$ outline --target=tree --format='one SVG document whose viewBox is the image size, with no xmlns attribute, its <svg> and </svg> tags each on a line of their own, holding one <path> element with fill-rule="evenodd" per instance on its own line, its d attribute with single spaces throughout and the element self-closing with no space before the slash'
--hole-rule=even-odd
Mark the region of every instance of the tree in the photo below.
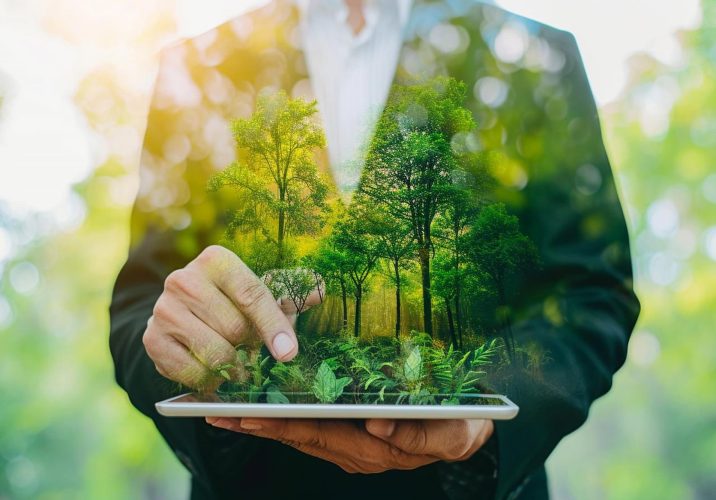
<svg viewBox="0 0 716 500">
<path fill-rule="evenodd" d="M 339 221 L 335 224 L 332 236 L 335 247 L 341 255 L 343 259 L 341 263 L 350 279 L 355 300 L 354 335 L 359 337 L 361 328 L 361 306 L 367 280 L 374 269 L 381 252 L 380 243 L 369 231 L 369 225 L 352 205 Z"/>
<path fill-rule="evenodd" d="M 451 342 L 455 348 L 460 348 L 460 343 L 456 334 L 455 323 L 455 319 L 453 314 L 452 305 L 455 299 L 455 286 L 456 278 L 452 255 L 446 249 L 438 249 L 433 260 L 432 279 L 432 289 L 435 295 L 443 300 L 446 311 Z"/>
<path fill-rule="evenodd" d="M 218 190 L 227 185 L 248 199 L 244 209 L 236 211 L 229 228 L 259 231 L 276 246 L 276 268 L 285 265 L 285 240 L 289 234 L 312 234 L 321 228 L 323 216 L 328 209 L 326 202 L 328 186 L 319 174 L 313 157 L 315 149 L 325 147 L 324 134 L 312 119 L 317 110 L 315 101 L 307 102 L 300 98 L 292 99 L 281 91 L 275 94 L 263 95 L 258 98 L 254 114 L 249 118 L 232 121 L 233 135 L 237 146 L 245 155 L 245 161 L 237 160 L 209 180 L 209 190 Z M 267 225 L 267 221 L 274 223 L 276 228 Z"/>
<path fill-rule="evenodd" d="M 503 204 L 497 203 L 488 205 L 481 209 L 466 238 L 470 254 L 479 270 L 491 283 L 497 295 L 500 308 L 504 311 L 508 305 L 507 288 L 507 280 L 513 275 L 538 262 L 538 253 L 535 245 L 529 238 L 520 231 L 519 220 L 516 216 L 509 214 Z M 502 312 L 501 317 L 503 324 L 504 338 L 510 357 L 514 356 L 514 342 L 509 318 Z"/>
<path fill-rule="evenodd" d="M 275 297 L 280 298 L 286 298 L 292 302 L 296 310 L 296 318 L 303 312 L 308 298 L 314 290 L 318 289 L 320 294 L 320 284 L 317 285 L 314 273 L 310 269 L 302 268 L 293 268 L 289 269 L 278 269 L 271 271 L 264 276 L 264 281 Z"/>
<path fill-rule="evenodd" d="M 473 130 L 475 124 L 470 111 L 464 108 L 465 85 L 451 78 L 439 77 L 422 84 L 394 86 L 369 148 L 359 190 L 409 227 L 415 240 L 421 274 L 424 330 L 432 336 L 432 309 L 430 267 L 430 256 L 433 249 L 432 224 L 453 191 L 451 173 L 457 166 L 458 156 L 450 145 L 455 133 Z"/>
<path fill-rule="evenodd" d="M 336 289 L 340 292 L 342 307 L 342 330 L 348 330 L 348 310 L 347 297 L 352 291 L 349 275 L 349 268 L 350 262 L 346 254 L 339 249 L 332 234 L 321 241 L 316 251 L 305 260 L 306 266 L 311 268 L 315 274 L 325 285 L 325 293 L 333 293 Z"/>
<path fill-rule="evenodd" d="M 454 185 L 453 191 L 447 199 L 447 203 L 435 222 L 435 236 L 438 241 L 436 245 L 441 249 L 440 279 L 433 281 L 438 283 L 441 290 L 439 294 L 445 301 L 449 323 L 451 338 L 458 340 L 454 341 L 455 347 L 462 347 L 463 341 L 463 328 L 462 301 L 463 283 L 465 279 L 467 259 L 467 246 L 465 237 L 479 209 L 485 179 L 474 177 L 463 170 L 453 170 Z M 451 302 L 453 303 L 455 316 L 453 322 Z"/>
<path fill-rule="evenodd" d="M 414 234 L 408 224 L 403 220 L 395 220 L 386 210 L 385 206 L 369 206 L 369 202 L 365 197 L 358 194 L 354 200 L 363 206 L 363 217 L 367 224 L 367 231 L 379 241 L 379 257 L 387 260 L 390 267 L 390 278 L 395 287 L 395 301 L 396 305 L 395 326 L 395 337 L 399 338 L 401 327 L 401 295 L 403 280 L 402 271 L 410 269 L 413 265 L 410 259 L 415 253 L 416 248 Z"/>
</svg>

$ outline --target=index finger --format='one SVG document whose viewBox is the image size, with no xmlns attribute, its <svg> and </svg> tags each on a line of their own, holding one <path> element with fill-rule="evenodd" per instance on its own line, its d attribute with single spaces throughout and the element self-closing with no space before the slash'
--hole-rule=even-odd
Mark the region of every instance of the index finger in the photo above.
<svg viewBox="0 0 716 500">
<path fill-rule="evenodd" d="M 267 287 L 239 257 L 229 250 L 219 246 L 213 246 L 207 248 L 202 254 L 209 262 L 209 277 L 214 283 L 236 306 L 254 326 L 275 359 L 282 361 L 289 361 L 298 353 L 298 344 L 294 330 L 270 291 Z"/>
</svg>

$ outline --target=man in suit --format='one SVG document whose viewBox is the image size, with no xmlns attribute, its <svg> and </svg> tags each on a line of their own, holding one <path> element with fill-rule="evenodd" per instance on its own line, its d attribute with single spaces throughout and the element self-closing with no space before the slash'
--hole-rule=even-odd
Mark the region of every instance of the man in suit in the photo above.
<svg viewBox="0 0 716 500">
<path fill-rule="evenodd" d="M 624 362 L 628 338 L 640 310 L 632 288 L 628 235 L 601 135 L 596 109 L 572 35 L 470 0 L 435 2 L 335 0 L 305 2 L 274 1 L 194 39 L 174 45 L 163 52 L 146 132 L 139 190 L 132 218 L 132 249 L 116 283 L 112 301 L 110 343 L 118 381 L 138 409 L 150 417 L 174 452 L 192 474 L 192 498 L 325 498 L 405 495 L 415 498 L 538 498 L 547 496 L 544 462 L 561 438 L 585 422 L 591 402 L 609 390 L 612 375 Z M 281 307 L 247 265 L 233 253 L 219 246 L 221 211 L 206 192 L 207 178 L 235 158 L 228 121 L 252 114 L 257 95 L 268 90 L 317 97 L 329 146 L 321 164 L 340 190 L 355 188 L 356 177 L 346 166 L 361 155 L 358 127 L 371 130 L 392 84 L 448 74 L 470 89 L 464 103 L 480 127 L 467 141 L 473 148 L 494 152 L 495 199 L 505 204 L 537 247 L 541 264 L 512 284 L 510 303 L 512 336 L 543 356 L 535 368 L 516 363 L 506 369 L 494 388 L 507 393 L 522 409 L 515 421 L 371 422 L 326 422 L 243 419 L 167 419 L 156 414 L 154 403 L 177 392 L 176 382 L 194 388 L 213 388 L 212 369 L 232 359 L 235 346 L 257 333 L 276 360 L 289 361 L 299 352 L 290 310 Z"/>
</svg>

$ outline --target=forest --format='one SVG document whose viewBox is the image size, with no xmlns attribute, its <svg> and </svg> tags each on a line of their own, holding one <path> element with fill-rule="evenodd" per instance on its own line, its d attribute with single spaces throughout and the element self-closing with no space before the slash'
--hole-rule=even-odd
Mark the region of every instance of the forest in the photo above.
<svg viewBox="0 0 716 500">
<path fill-rule="evenodd" d="M 368 143 L 359 184 L 347 203 L 317 164 L 315 151 L 325 147 L 324 135 L 316 120 L 317 104 L 280 93 L 260 95 L 253 116 L 232 121 L 232 132 L 240 157 L 209 180 L 208 191 L 230 190 L 232 205 L 226 209 L 223 244 L 236 252 L 263 279 L 275 296 L 290 300 L 300 316 L 310 316 L 300 333 L 327 333 L 350 332 L 355 336 L 396 336 L 419 331 L 463 349 L 466 338 L 490 338 L 500 332 L 510 355 L 516 349 L 509 330 L 508 283 L 511 278 L 539 262 L 535 245 L 520 231 L 519 220 L 492 198 L 488 155 L 463 149 L 454 139 L 475 129 L 473 114 L 463 106 L 466 85 L 452 78 L 440 77 L 422 82 L 393 86 L 383 112 Z M 322 305 L 306 310 L 306 303 L 311 293 L 319 293 Z"/>
</svg>

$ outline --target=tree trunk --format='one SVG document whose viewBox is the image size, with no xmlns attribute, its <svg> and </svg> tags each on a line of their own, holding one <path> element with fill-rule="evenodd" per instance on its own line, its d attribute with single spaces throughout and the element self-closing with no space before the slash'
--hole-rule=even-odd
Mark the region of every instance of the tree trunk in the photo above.
<svg viewBox="0 0 716 500">
<path fill-rule="evenodd" d="M 511 319 L 509 314 L 507 311 L 507 302 L 504 287 L 502 284 L 502 280 L 498 280 L 498 296 L 501 319 L 503 323 L 503 338 L 505 342 L 509 358 L 511 362 L 515 362 L 515 353 L 516 355 L 514 337 L 511 326 Z"/>
<path fill-rule="evenodd" d="M 455 299 L 455 314 L 457 326 L 457 336 L 459 340 L 459 346 L 455 346 L 463 349 L 463 330 L 461 304 L 461 289 L 460 266 L 460 246 L 459 241 L 460 225 L 459 220 L 456 216 L 454 223 L 453 229 L 455 253 Z"/>
<path fill-rule="evenodd" d="M 432 337 L 433 333 L 432 320 L 432 308 L 430 282 L 430 266 L 429 247 L 426 243 L 422 248 L 419 249 L 419 260 L 421 271 L 422 283 L 424 331 Z"/>
<path fill-rule="evenodd" d="M 278 223 L 277 246 L 277 267 L 281 268 L 284 263 L 284 244 L 285 222 L 285 211 L 283 207 L 285 199 L 285 193 L 281 189 L 279 193 L 280 205 L 278 215 Z"/>
<path fill-rule="evenodd" d="M 401 324 L 401 281 L 399 264 L 399 260 L 395 259 L 393 263 L 394 267 L 396 282 L 396 312 L 395 333 L 396 339 L 399 339 Z"/>
<path fill-rule="evenodd" d="M 459 282 L 456 287 L 455 294 L 455 313 L 457 332 L 457 336 L 459 340 L 459 348 L 461 349 L 464 347 L 463 342 L 463 331 L 461 306 Z"/>
<path fill-rule="evenodd" d="M 361 324 L 361 314 L 362 288 L 362 284 L 356 284 L 355 301 L 355 309 L 354 332 L 354 336 L 359 337 L 360 336 Z"/>
<path fill-rule="evenodd" d="M 340 282 L 341 287 L 343 316 L 342 315 L 343 325 L 343 329 L 346 330 L 348 329 L 348 315 L 347 298 L 347 294 L 345 282 L 342 278 Z"/>
<path fill-rule="evenodd" d="M 455 348 L 458 348 L 457 339 L 455 333 L 455 327 L 453 319 L 453 316 L 450 305 L 450 301 L 446 298 L 445 303 L 447 314 L 448 319 L 449 331 L 452 343 Z"/>
</svg>

